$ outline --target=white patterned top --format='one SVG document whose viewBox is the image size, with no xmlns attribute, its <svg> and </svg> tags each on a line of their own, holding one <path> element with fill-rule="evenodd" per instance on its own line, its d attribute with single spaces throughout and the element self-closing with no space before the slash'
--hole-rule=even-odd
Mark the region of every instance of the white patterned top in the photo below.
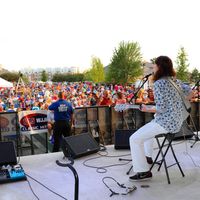
<svg viewBox="0 0 200 200">
<path fill-rule="evenodd" d="M 182 112 L 184 107 L 181 97 L 178 92 L 174 87 L 167 79 L 162 79 L 162 78 L 154 82 L 154 95 L 156 106 L 156 113 L 154 116 L 154 121 L 164 128 L 166 130 L 171 133 L 175 133 L 179 131 L 180 131 L 183 121 Z M 187 85 L 178 80 L 176 80 L 177 85 L 181 88 L 184 94 L 188 96 L 191 91 L 191 87 Z"/>
</svg>

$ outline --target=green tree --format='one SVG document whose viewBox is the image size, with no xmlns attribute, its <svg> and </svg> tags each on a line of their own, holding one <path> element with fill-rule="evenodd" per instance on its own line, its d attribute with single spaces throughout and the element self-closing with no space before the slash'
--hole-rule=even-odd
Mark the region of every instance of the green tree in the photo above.
<svg viewBox="0 0 200 200">
<path fill-rule="evenodd" d="M 157 58 L 158 57 L 153 57 L 155 58 L 150 59 L 150 62 L 153 64 L 155 64 L 155 62 Z"/>
<path fill-rule="evenodd" d="M 103 64 L 102 64 L 100 59 L 96 57 L 92 57 L 91 68 L 90 70 L 86 71 L 85 75 L 85 79 L 88 80 L 95 82 L 104 82 L 105 80 L 105 75 L 104 68 Z"/>
<path fill-rule="evenodd" d="M 177 64 L 176 68 L 177 78 L 183 81 L 189 81 L 189 74 L 188 69 L 189 65 L 188 63 L 187 54 L 184 48 L 185 47 L 181 47 L 178 53 L 178 55 L 176 59 L 176 66 Z"/>
<path fill-rule="evenodd" d="M 87 81 L 92 81 L 92 75 L 90 70 L 88 70 L 84 72 L 84 80 Z"/>
<path fill-rule="evenodd" d="M 196 67 L 191 73 L 190 76 L 190 81 L 194 83 L 196 83 L 199 79 L 200 81 L 200 73 Z"/>
<path fill-rule="evenodd" d="M 114 49 L 113 57 L 111 58 L 111 62 L 108 68 L 108 71 L 106 75 L 106 79 L 108 82 L 117 83 L 122 83 L 122 84 L 134 81 L 141 75 L 142 75 L 143 70 L 142 65 L 142 56 L 141 56 L 139 44 L 136 42 L 126 42 L 122 41 L 121 43 L 120 41 L 119 47 Z"/>
<path fill-rule="evenodd" d="M 45 70 L 43 70 L 41 76 L 41 81 L 45 82 L 49 79 L 48 78 L 47 74 Z"/>
<path fill-rule="evenodd" d="M 52 78 L 52 81 L 55 82 L 63 82 L 64 80 L 64 75 L 59 73 L 55 73 Z"/>
<path fill-rule="evenodd" d="M 65 82 L 63 81 L 70 82 L 79 82 L 84 80 L 84 74 L 82 73 L 73 74 L 67 73 L 63 74 L 59 73 L 57 73 L 53 75 L 52 81 L 55 82 Z"/>
</svg>

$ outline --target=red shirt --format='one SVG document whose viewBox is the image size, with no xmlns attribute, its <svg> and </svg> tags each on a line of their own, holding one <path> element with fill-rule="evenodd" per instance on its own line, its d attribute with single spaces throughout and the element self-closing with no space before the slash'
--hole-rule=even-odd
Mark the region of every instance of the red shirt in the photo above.
<svg viewBox="0 0 200 200">
<path fill-rule="evenodd" d="M 113 102 L 109 99 L 111 98 L 105 97 L 103 97 L 103 99 L 100 103 L 100 105 L 111 105 L 112 103 Z"/>
</svg>

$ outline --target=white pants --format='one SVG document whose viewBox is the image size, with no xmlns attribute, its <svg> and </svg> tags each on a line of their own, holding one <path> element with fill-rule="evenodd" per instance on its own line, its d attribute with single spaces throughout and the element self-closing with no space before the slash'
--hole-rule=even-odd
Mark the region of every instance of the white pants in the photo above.
<svg viewBox="0 0 200 200">
<path fill-rule="evenodd" d="M 129 140 L 130 144 L 131 153 L 133 166 L 133 171 L 136 172 L 145 172 L 149 171 L 149 164 L 147 163 L 146 156 L 151 157 L 152 157 L 153 149 L 153 145 L 154 137 L 159 134 L 164 133 L 169 133 L 165 129 L 158 124 L 152 121 L 148 123 L 142 127 L 134 133 L 132 135 Z"/>
</svg>

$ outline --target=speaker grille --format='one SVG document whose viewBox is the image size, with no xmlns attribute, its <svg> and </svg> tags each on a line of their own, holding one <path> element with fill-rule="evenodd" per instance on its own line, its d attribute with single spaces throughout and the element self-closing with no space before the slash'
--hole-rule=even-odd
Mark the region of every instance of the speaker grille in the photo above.
<svg viewBox="0 0 200 200">
<path fill-rule="evenodd" d="M 0 144 L 0 166 L 5 165 L 9 165 L 7 164 L 13 165 L 17 164 L 17 159 L 14 143 L 13 141 L 1 141 Z"/>
<path fill-rule="evenodd" d="M 83 134 L 73 136 L 65 137 L 65 141 L 66 147 L 72 157 L 75 158 L 81 157 L 86 155 L 98 152 L 100 148 L 98 144 L 95 140 L 91 135 L 90 133 L 81 133 Z"/>
<path fill-rule="evenodd" d="M 136 131 L 134 130 L 116 130 L 115 133 L 115 146 L 114 144 L 115 149 L 130 149 L 129 141 L 129 137 Z"/>
</svg>

